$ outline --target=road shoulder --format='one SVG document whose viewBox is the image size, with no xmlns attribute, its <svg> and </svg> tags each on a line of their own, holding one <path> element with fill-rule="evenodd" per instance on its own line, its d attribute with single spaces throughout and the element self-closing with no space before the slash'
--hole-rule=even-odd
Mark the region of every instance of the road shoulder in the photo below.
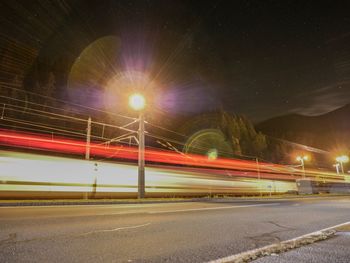
<svg viewBox="0 0 350 263">
<path fill-rule="evenodd" d="M 301 262 L 296 258 L 295 257 L 298 253 L 305 256 L 305 257 L 318 258 L 317 250 L 319 249 L 319 243 L 323 243 L 327 246 L 332 246 L 331 252 L 341 254 L 340 259 L 344 260 L 349 258 L 350 254 L 346 248 L 350 246 L 350 221 L 344 223 L 323 229 L 301 236 L 288 240 L 266 246 L 237 254 L 211 261 L 208 263 L 243 262 L 250 262 L 252 261 L 261 263 L 276 262 Z M 321 261 L 311 261 L 307 260 L 302 262 L 330 262 L 321 257 Z M 340 246 L 335 248 L 334 240 L 337 242 L 342 242 Z M 331 261 L 334 262 L 346 262 L 344 261 Z M 346 257 L 344 257 L 343 253 L 347 253 Z M 307 252 L 309 248 L 309 252 Z"/>
</svg>

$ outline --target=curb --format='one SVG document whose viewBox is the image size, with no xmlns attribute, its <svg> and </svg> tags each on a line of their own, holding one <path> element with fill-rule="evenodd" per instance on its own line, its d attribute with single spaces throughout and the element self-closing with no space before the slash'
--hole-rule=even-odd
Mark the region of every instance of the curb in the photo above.
<svg viewBox="0 0 350 263">
<path fill-rule="evenodd" d="M 146 201 L 148 200 L 142 201 L 90 201 L 71 201 L 73 202 L 67 201 L 55 201 L 51 202 L 41 201 L 40 202 L 36 201 L 30 202 L 31 201 L 23 202 L 6 202 L 0 203 L 0 207 L 6 207 L 37 206 L 61 206 L 80 205 L 84 206 L 85 205 L 100 205 L 121 204 L 146 204 L 167 203 L 181 203 L 192 202 L 196 202 L 199 200 L 190 199 L 188 200 L 170 200 L 158 201 L 152 200 Z"/>
<path fill-rule="evenodd" d="M 59 200 L 55 201 L 39 200 L 41 201 L 35 200 L 21 200 L 8 202 L 5 200 L 0 200 L 0 207 L 35 206 L 49 206 L 90 205 L 98 205 L 121 204 L 145 204 L 168 203 L 205 202 L 219 203 L 232 202 L 260 202 L 283 201 L 304 200 L 325 199 L 329 199 L 341 197 L 350 197 L 350 195 L 340 195 L 318 196 L 302 196 L 299 195 L 295 196 L 281 196 L 269 198 L 244 198 L 240 197 L 236 198 L 208 198 L 206 197 L 202 198 L 180 199 L 178 200 L 174 199 L 154 200 L 150 199 L 150 200 L 145 199 L 141 200 L 125 200 L 127 201 L 119 200 L 95 200 L 91 201 L 83 200 Z"/>
<path fill-rule="evenodd" d="M 227 263 L 231 262 L 238 263 L 251 262 L 249 261 L 255 260 L 262 257 L 280 253 L 306 245 L 314 243 L 320 241 L 325 240 L 335 235 L 337 231 L 336 229 L 343 226 L 349 225 L 350 221 L 344 223 L 327 228 L 304 235 L 288 240 L 266 246 L 252 250 L 244 252 L 230 256 L 207 262 L 208 263 Z"/>
</svg>

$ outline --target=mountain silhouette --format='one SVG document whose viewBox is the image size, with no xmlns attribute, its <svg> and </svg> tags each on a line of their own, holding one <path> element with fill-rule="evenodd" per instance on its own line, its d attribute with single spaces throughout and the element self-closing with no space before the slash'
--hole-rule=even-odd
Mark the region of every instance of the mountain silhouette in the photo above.
<svg viewBox="0 0 350 263">
<path fill-rule="evenodd" d="M 256 129 L 267 135 L 315 147 L 321 148 L 321 149 L 333 151 L 337 149 L 350 149 L 350 104 L 347 105 L 325 114 L 317 116 L 307 116 L 296 114 L 292 114 L 276 117 L 262 122 L 256 125 Z"/>
</svg>

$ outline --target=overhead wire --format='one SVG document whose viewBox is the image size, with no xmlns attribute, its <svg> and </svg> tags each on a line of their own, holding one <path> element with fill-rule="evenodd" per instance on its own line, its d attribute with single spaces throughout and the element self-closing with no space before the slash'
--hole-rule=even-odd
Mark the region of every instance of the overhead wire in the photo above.
<svg viewBox="0 0 350 263">
<path fill-rule="evenodd" d="M 43 111 L 29 108 L 25 108 L 20 106 L 12 105 L 13 104 L 0 103 L 0 104 L 4 105 L 6 111 L 11 110 L 9 111 L 17 112 L 25 114 L 27 114 L 35 116 L 44 117 L 48 118 L 52 120 L 53 119 L 63 121 L 75 121 L 84 122 L 88 121 L 85 119 L 81 119 L 68 116 Z"/>
<path fill-rule="evenodd" d="M 66 105 L 70 105 L 84 109 L 86 109 L 98 112 L 107 114 L 113 116 L 115 116 L 131 120 L 134 120 L 135 118 L 120 114 L 114 113 L 91 107 L 67 101 L 59 99 L 52 98 L 52 97 L 39 94 L 28 91 L 25 91 L 25 90 L 12 87 L 5 87 L 5 88 L 11 89 L 14 90 L 28 94 L 32 94 L 31 95 L 40 97 L 54 101 L 56 101 L 62 103 Z M 3 84 L 2 85 L 1 83 L 0 88 L 4 87 Z"/>
<path fill-rule="evenodd" d="M 23 107 L 5 103 L 1 103 L 2 105 L 14 107 L 21 108 L 23 109 L 23 111 L 15 110 L 12 111 L 22 112 L 21 113 L 25 112 L 29 114 L 33 114 L 35 113 L 30 113 L 27 111 L 34 111 L 43 113 L 47 115 L 50 115 L 58 117 L 58 116 L 64 118 L 72 120 L 74 120 L 82 122 L 87 122 L 87 119 L 83 119 L 66 115 L 48 112 L 46 111 L 38 110 L 26 107 Z M 108 127 L 119 129 L 130 132 L 130 131 L 134 131 L 130 129 L 125 128 L 128 126 L 132 124 L 137 122 L 137 119 L 133 119 L 133 121 L 123 126 L 119 126 L 95 121 L 92 120 L 92 123 L 95 124 L 103 126 Z M 0 96 L 1 97 L 3 97 L 4 96 Z M 18 101 L 23 101 L 21 100 L 20 100 Z M 51 117 L 47 116 L 48 117 L 50 118 Z M 60 120 L 65 120 L 63 119 L 62 119 Z"/>
<path fill-rule="evenodd" d="M 147 121 L 145 121 L 145 123 L 152 126 L 163 130 L 166 131 L 176 134 L 183 137 L 188 137 L 187 135 L 171 130 L 167 128 L 162 127 L 158 125 L 151 123 Z"/>
<path fill-rule="evenodd" d="M 37 132 L 41 134 L 49 134 L 53 137 L 59 135 L 63 136 L 67 136 L 81 139 L 82 138 L 86 138 L 86 134 L 76 135 L 78 134 L 71 134 L 67 132 L 53 131 L 46 131 L 42 129 L 37 129 L 24 126 L 14 125 L 7 124 L 1 123 L 0 126 L 18 130 L 18 129 L 22 131 L 22 130 L 27 131 L 33 132 Z"/>
<path fill-rule="evenodd" d="M 160 139 L 162 140 L 171 142 L 178 145 L 185 146 L 186 146 L 186 143 L 176 140 L 164 137 L 165 136 L 156 135 L 148 133 L 148 134 L 145 135 L 156 139 Z M 203 147 L 197 146 L 193 146 L 195 149 L 203 151 L 204 150 L 208 150 L 208 149 Z M 244 155 L 234 155 L 236 156 L 249 158 L 253 158 L 255 159 L 256 157 Z M 225 151 L 220 151 L 220 152 L 228 155 L 232 155 L 233 154 Z"/>
<path fill-rule="evenodd" d="M 69 120 L 73 121 L 86 122 L 87 120 L 82 118 L 74 117 L 67 115 L 61 114 L 30 108 L 26 106 L 21 106 L 4 103 L 1 104 L 19 109 L 21 108 L 24 110 L 22 111 L 10 108 L 10 110 L 21 112 L 25 111 L 26 114 L 41 116 L 41 115 L 33 113 L 34 112 L 40 113 L 48 115 L 44 117 L 53 118 L 65 121 Z M 92 121 L 93 124 L 101 125 L 102 126 L 120 129 L 132 133 L 136 132 L 134 130 L 126 129 L 125 127 L 137 122 L 137 118 L 127 118 L 133 120 L 132 122 L 127 124 L 123 126 L 119 126 L 95 121 Z M 18 99 L 6 96 L 0 95 L 1 99 L 2 98 L 8 99 L 24 103 L 55 110 L 63 110 L 58 108 L 38 103 L 30 102 L 32 101 Z M 162 127 L 158 125 L 148 122 L 145 123 L 151 126 L 186 138 L 186 135 L 170 129 Z M 147 134 L 148 136 L 172 142 L 179 145 L 185 146 L 185 143 L 172 139 L 166 138 L 162 136 L 158 136 Z M 71 131 L 67 130 L 57 129 L 57 126 L 51 127 L 46 126 L 45 128 L 48 129 L 55 130 L 55 132 L 63 132 L 71 134 L 78 134 L 82 136 L 87 136 L 82 133 L 78 133 Z M 64 102 L 64 101 L 55 99 L 47 96 L 39 95 L 34 93 L 11 87 L 6 87 L 11 89 L 47 98 L 57 101 Z M 317 149 L 315 148 L 299 144 L 276 138 L 269 136 L 271 138 L 282 141 L 287 142 L 296 146 L 311 149 Z M 45 125 L 41 123 L 37 124 L 34 124 L 26 121 L 22 121 L 22 124 L 35 126 L 43 128 Z M 88 107 L 72 103 L 76 106 L 95 110 L 109 114 L 116 114 Z M 243 155 L 236 155 L 236 156 L 253 159 L 258 158 L 254 156 Z M 201 147 L 195 146 L 199 150 L 207 150 Z M 15 122 L 15 119 L 5 118 L 10 121 Z M 227 154 L 232 154 L 227 152 L 221 150 L 221 152 Z M 319 149 L 316 150 L 321 151 L 323 153 L 329 153 Z M 102 136 L 92 136 L 99 138 L 103 138 Z M 126 117 L 118 114 L 116 115 Z M 33 112 L 27 112 L 32 110 Z M 258 159 L 263 160 L 262 158 Z M 19 122 L 17 119 L 17 123 Z M 265 160 L 264 161 L 269 162 Z"/>
</svg>

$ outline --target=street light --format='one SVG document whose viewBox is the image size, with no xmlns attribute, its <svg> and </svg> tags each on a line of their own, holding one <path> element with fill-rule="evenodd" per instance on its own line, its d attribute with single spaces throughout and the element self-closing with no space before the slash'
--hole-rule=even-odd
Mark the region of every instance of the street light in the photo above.
<svg viewBox="0 0 350 263">
<path fill-rule="evenodd" d="M 341 168 L 342 174 L 344 174 L 344 171 L 343 164 L 349 162 L 349 157 L 345 155 L 340 156 L 336 157 L 336 161 L 339 163 Z"/>
<path fill-rule="evenodd" d="M 138 93 L 134 93 L 136 94 L 132 94 L 129 98 L 129 106 L 134 110 L 139 112 L 139 118 L 138 141 L 138 146 L 139 144 L 138 151 L 138 198 L 140 199 L 145 197 L 145 137 L 144 132 L 145 134 L 144 127 L 144 113 L 143 111 L 146 105 L 146 101 L 143 95 Z"/>
<path fill-rule="evenodd" d="M 137 111 L 142 111 L 145 107 L 146 103 L 145 99 L 143 95 L 139 93 L 134 93 L 136 94 L 132 94 L 129 98 L 129 104 L 131 108 Z"/>
<path fill-rule="evenodd" d="M 303 155 L 305 156 L 297 156 L 296 160 L 301 162 L 302 169 L 303 173 L 303 178 L 305 178 L 305 164 L 304 166 L 305 161 L 309 160 L 308 159 L 308 156 Z"/>
</svg>

